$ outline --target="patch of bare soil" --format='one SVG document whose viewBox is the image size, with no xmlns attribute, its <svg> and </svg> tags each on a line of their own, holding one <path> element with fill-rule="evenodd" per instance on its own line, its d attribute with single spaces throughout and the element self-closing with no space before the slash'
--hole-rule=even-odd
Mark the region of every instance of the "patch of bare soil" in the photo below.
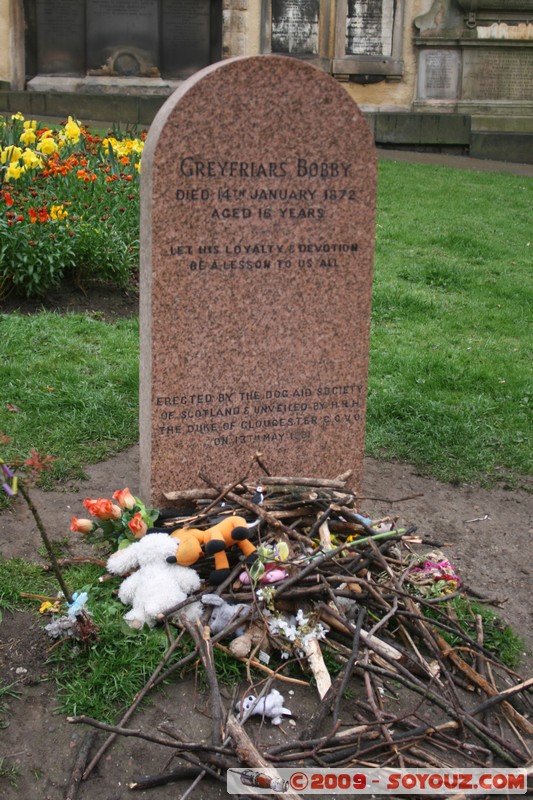
<svg viewBox="0 0 533 800">
<path fill-rule="evenodd" d="M 128 291 L 115 288 L 80 284 L 71 279 L 66 279 L 60 286 L 50 290 L 43 298 L 39 299 L 28 300 L 12 292 L 0 301 L 0 313 L 9 313 L 32 314 L 42 311 L 48 311 L 62 313 L 72 313 L 89 314 L 109 322 L 113 322 L 120 318 L 132 316 L 138 312 L 138 292 L 134 281 Z"/>
<path fill-rule="evenodd" d="M 416 523 L 419 533 L 432 542 L 438 542 L 467 585 L 498 602 L 497 612 L 526 640 L 528 652 L 519 670 L 523 676 L 531 674 L 533 639 L 531 624 L 532 569 L 530 559 L 533 518 L 532 496 L 525 491 L 487 490 L 469 486 L 452 487 L 421 475 L 410 465 L 366 460 L 361 510 L 373 518 L 391 513 L 405 523 Z M 51 642 L 41 631 L 41 623 L 28 613 L 6 614 L 0 629 L 0 681 L 17 684 L 21 697 L 8 700 L 7 728 L 2 733 L 0 755 L 17 768 L 16 787 L 5 777 L 0 777 L 0 797 L 10 800 L 21 797 L 57 800 L 63 797 L 78 752 L 88 731 L 72 724 L 56 713 L 57 697 L 47 675 L 46 650 Z M 52 539 L 68 537 L 72 554 L 83 553 L 79 534 L 69 533 L 70 516 L 82 513 L 82 500 L 88 496 L 108 496 L 114 490 L 126 486 L 138 493 L 138 447 L 133 447 L 108 461 L 88 468 L 88 480 L 51 492 L 33 491 L 33 498 Z M 177 784 L 133 794 L 126 785 L 136 776 L 164 772 L 172 751 L 134 738 L 119 738 L 78 793 L 79 800 L 101 799 L 114 800 L 135 796 L 175 800 L 189 783 Z M 210 737 L 211 726 L 207 697 L 200 696 L 195 707 L 193 680 L 178 681 L 155 694 L 151 703 L 130 720 L 129 726 L 154 731 L 164 719 L 184 731 L 190 742 Z M 34 521 L 21 499 L 11 509 L 0 514 L 1 541 L 0 556 L 39 560 L 37 553 L 41 543 Z M 283 730 L 252 720 L 246 725 L 249 732 L 263 746 L 297 736 L 318 703 L 313 690 L 295 688 L 296 694 L 289 697 L 285 684 L 282 688 L 289 706 L 295 710 L 296 727 Z M 227 796 L 221 784 L 203 781 L 192 795 L 198 798 Z M 341 718 L 353 719 L 353 709 L 347 699 Z M 93 752 L 106 734 L 98 733 Z"/>
</svg>

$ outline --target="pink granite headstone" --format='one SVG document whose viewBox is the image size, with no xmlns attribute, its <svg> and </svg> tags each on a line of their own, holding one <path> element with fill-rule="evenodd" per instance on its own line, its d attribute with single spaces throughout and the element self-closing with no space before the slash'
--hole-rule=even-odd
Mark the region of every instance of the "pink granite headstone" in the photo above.
<svg viewBox="0 0 533 800">
<path fill-rule="evenodd" d="M 150 129 L 142 161 L 141 264 L 141 487 L 144 498 L 162 506 L 165 492 L 204 485 L 197 475 L 202 471 L 222 485 L 244 476 L 256 451 L 273 474 L 331 478 L 351 468 L 355 488 L 360 484 L 363 458 L 373 257 L 376 162 L 372 136 L 359 109 L 334 78 L 301 61 L 278 55 L 229 60 L 204 69 L 186 82 L 164 104 Z"/>
</svg>

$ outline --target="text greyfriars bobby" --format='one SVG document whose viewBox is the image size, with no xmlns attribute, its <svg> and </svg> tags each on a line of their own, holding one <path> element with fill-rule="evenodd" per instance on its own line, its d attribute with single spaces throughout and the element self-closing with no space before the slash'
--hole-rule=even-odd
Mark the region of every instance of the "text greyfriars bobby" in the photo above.
<svg viewBox="0 0 533 800">
<path fill-rule="evenodd" d="M 180 163 L 180 173 L 183 177 L 206 178 L 282 178 L 289 177 L 322 178 L 350 177 L 352 163 L 310 161 L 304 158 L 299 158 L 293 162 L 284 161 L 280 162 L 262 162 L 203 160 L 197 159 L 192 156 L 185 156 Z"/>
</svg>

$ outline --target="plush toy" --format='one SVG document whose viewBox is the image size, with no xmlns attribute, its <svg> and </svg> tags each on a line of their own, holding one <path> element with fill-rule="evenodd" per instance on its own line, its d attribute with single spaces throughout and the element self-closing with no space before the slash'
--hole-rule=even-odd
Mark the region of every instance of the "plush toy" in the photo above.
<svg viewBox="0 0 533 800">
<path fill-rule="evenodd" d="M 211 614 L 207 623 L 213 636 L 224 630 L 231 621 L 243 620 L 249 616 L 251 611 L 251 605 L 244 603 L 230 604 L 218 595 L 214 594 L 206 594 L 201 596 L 201 601 L 204 606 L 208 606 L 212 608 Z M 242 626 L 235 631 L 238 636 L 245 630 Z"/>
<path fill-rule="evenodd" d="M 182 566 L 177 566 L 175 562 L 177 541 L 167 536 L 148 535 L 111 555 L 106 563 L 109 573 L 122 575 L 138 567 L 139 569 L 124 580 L 120 587 L 118 595 L 121 601 L 133 608 L 123 616 L 131 628 L 141 629 L 144 623 L 151 627 L 155 624 L 157 616 L 165 612 L 182 601 L 200 585 L 200 578 L 195 571 Z M 172 567 L 166 560 L 171 557 L 173 562 Z"/>
<path fill-rule="evenodd" d="M 179 565 L 189 567 L 196 563 L 203 555 L 214 556 L 215 564 L 215 571 L 211 573 L 209 581 L 214 584 L 221 584 L 230 573 L 229 563 L 225 550 L 236 544 L 247 559 L 247 563 L 252 563 L 255 558 L 256 547 L 249 540 L 249 528 L 245 519 L 238 516 L 230 516 L 206 530 L 190 528 L 174 530 L 169 537 L 179 544 L 176 555 L 167 559 L 169 563 L 173 561 Z"/>
<path fill-rule="evenodd" d="M 246 623 L 252 611 L 251 605 L 245 603 L 231 604 L 216 594 L 207 594 L 202 596 L 201 601 L 204 606 L 209 606 L 213 607 L 208 623 L 211 633 L 215 635 L 225 629 L 230 622 L 241 620 Z M 251 621 L 247 626 L 244 624 L 235 630 L 235 637 L 229 644 L 230 651 L 237 657 L 244 658 L 249 654 L 253 646 L 261 643 L 265 638 L 266 634 L 264 625 L 259 621 Z"/>
<path fill-rule="evenodd" d="M 269 694 L 263 697 L 258 700 L 256 696 L 252 695 L 247 696 L 242 702 L 237 704 L 235 709 L 240 712 L 241 720 L 249 711 L 249 715 L 260 715 L 264 717 L 270 718 L 273 725 L 280 725 L 284 716 L 292 716 L 291 711 L 283 706 L 284 698 L 276 689 L 272 689 Z"/>
</svg>

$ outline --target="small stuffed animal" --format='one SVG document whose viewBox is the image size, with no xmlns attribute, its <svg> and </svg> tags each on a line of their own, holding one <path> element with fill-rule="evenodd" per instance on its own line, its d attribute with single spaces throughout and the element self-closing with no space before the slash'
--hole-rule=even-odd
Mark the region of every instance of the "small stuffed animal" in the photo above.
<svg viewBox="0 0 533 800">
<path fill-rule="evenodd" d="M 106 563 L 109 573 L 122 575 L 138 567 L 139 569 L 124 580 L 120 586 L 118 597 L 126 605 L 131 605 L 132 609 L 123 617 L 131 628 L 140 629 L 145 623 L 152 628 L 158 616 L 179 603 L 200 586 L 200 578 L 194 570 L 176 565 L 175 561 L 177 541 L 167 536 L 148 535 L 111 555 Z M 173 565 L 166 562 L 168 557 L 172 557 Z"/>
<path fill-rule="evenodd" d="M 237 545 L 250 564 L 255 558 L 256 547 L 249 540 L 249 528 L 245 519 L 238 516 L 230 516 L 208 529 L 204 530 L 189 528 L 174 530 L 169 536 L 179 544 L 175 557 L 167 559 L 180 565 L 189 567 L 196 563 L 203 555 L 214 556 L 215 564 L 215 570 L 210 576 L 209 581 L 213 584 L 221 584 L 230 573 L 229 562 L 225 551 L 233 545 Z"/>
<path fill-rule="evenodd" d="M 250 615 L 252 605 L 243 603 L 231 604 L 216 594 L 206 594 L 201 596 L 201 601 L 204 606 L 210 606 L 212 611 L 208 621 L 208 625 L 213 636 L 224 630 L 231 621 L 236 621 L 242 618 L 243 620 Z M 243 626 L 236 631 L 237 635 L 244 631 Z"/>
<path fill-rule="evenodd" d="M 284 716 L 292 716 L 291 711 L 283 706 L 284 698 L 276 689 L 272 689 L 268 695 L 259 699 L 254 695 L 249 695 L 240 703 L 236 704 L 236 710 L 240 711 L 241 720 L 245 716 L 248 711 L 253 708 L 249 715 L 259 715 L 270 718 L 273 725 L 280 725 Z"/>
</svg>

